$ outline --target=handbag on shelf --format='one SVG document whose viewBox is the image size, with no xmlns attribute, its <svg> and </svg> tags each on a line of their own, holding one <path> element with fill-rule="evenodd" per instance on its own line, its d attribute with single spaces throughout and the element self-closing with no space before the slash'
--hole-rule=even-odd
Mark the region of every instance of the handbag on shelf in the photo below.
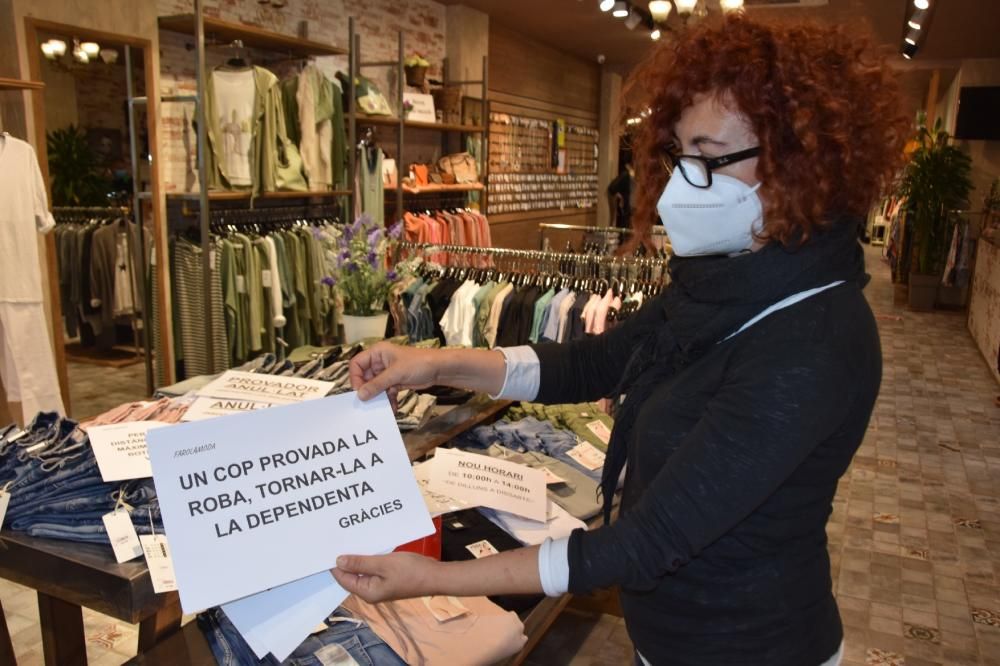
<svg viewBox="0 0 1000 666">
<path fill-rule="evenodd" d="M 442 156 L 438 161 L 437 166 L 440 173 L 453 175 L 456 183 L 463 184 L 479 182 L 478 171 L 476 160 L 467 152 L 459 153 Z"/>
</svg>

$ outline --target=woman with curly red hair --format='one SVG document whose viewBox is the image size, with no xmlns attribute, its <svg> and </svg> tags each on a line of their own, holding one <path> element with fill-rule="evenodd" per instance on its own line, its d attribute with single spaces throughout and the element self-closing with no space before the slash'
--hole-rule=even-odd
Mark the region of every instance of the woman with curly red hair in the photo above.
<svg viewBox="0 0 1000 666">
<path fill-rule="evenodd" d="M 618 584 L 629 634 L 644 663 L 813 666 L 839 663 L 843 649 L 841 623 L 832 587 L 825 529 L 836 487 L 864 436 L 881 380 L 881 356 L 877 327 L 861 290 L 867 281 L 858 233 L 862 218 L 898 169 L 908 126 L 899 109 L 898 92 L 885 66 L 857 36 L 837 29 L 767 25 L 739 16 L 698 26 L 655 51 L 633 78 L 651 110 L 635 142 L 640 192 L 634 216 L 639 230 L 647 232 L 658 215 L 673 245 L 669 287 L 622 325 L 603 335 L 578 342 L 492 350 L 417 350 L 381 344 L 353 359 L 352 380 L 364 400 L 383 390 L 446 384 L 547 403 L 579 402 L 623 394 L 601 482 L 607 525 L 595 530 L 470 562 L 440 563 L 410 554 L 341 558 L 333 574 L 346 589 L 370 601 L 430 594 L 579 593 Z M 625 469 L 619 517 L 610 523 L 611 501 Z"/>
</svg>

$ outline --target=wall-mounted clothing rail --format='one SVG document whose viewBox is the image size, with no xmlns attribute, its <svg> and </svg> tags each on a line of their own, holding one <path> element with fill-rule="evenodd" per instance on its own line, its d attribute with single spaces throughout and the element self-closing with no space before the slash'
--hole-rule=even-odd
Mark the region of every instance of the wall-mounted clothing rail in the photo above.
<svg viewBox="0 0 1000 666">
<path fill-rule="evenodd" d="M 482 247 L 446 244 L 418 243 L 403 241 L 398 244 L 401 249 L 409 249 L 437 253 L 483 255 L 540 261 L 567 261 L 577 263 L 602 264 L 626 264 L 640 266 L 666 266 L 668 258 L 654 257 L 613 256 L 608 255 L 532 250 L 492 247 Z"/>
</svg>

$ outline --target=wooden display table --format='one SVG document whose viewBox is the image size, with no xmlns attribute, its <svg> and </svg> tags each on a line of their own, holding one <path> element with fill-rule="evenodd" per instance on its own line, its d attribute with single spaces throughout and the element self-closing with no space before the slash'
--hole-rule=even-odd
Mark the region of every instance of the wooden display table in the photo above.
<svg viewBox="0 0 1000 666">
<path fill-rule="evenodd" d="M 0 536 L 0 577 L 37 590 L 44 656 L 47 666 L 74 666 L 87 663 L 82 606 L 129 623 L 139 624 L 138 652 L 143 654 L 163 638 L 179 628 L 181 619 L 179 599 L 177 593 L 155 594 L 146 565 L 142 559 L 120 565 L 115 562 L 110 545 L 88 544 L 32 537 L 5 531 Z"/>
<path fill-rule="evenodd" d="M 215 662 L 207 643 L 196 623 L 190 623 L 180 632 L 181 610 L 177 593 L 155 595 L 145 562 L 138 560 L 120 565 L 115 563 L 110 546 L 29 537 L 4 531 L 0 537 L 0 577 L 37 589 L 46 666 L 74 666 L 87 663 L 82 614 L 83 606 L 123 621 L 140 624 L 138 654 L 129 664 L 212 666 Z M 402 434 L 410 460 L 417 460 L 471 428 L 496 419 L 512 403 L 479 395 L 467 402 L 433 418 L 420 429 Z M 522 652 L 503 663 L 520 665 L 570 599 L 567 595 L 556 599 L 545 599 L 523 618 L 529 641 Z M 3 631 L 0 631 L 0 663 L 4 663 Z"/>
</svg>

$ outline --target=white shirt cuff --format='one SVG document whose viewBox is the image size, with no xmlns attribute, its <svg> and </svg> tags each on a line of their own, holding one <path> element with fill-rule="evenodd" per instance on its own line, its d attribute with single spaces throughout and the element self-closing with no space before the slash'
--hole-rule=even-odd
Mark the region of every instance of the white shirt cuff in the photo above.
<svg viewBox="0 0 1000 666">
<path fill-rule="evenodd" d="M 539 574 L 544 594 L 550 597 L 558 597 L 568 592 L 569 578 L 568 549 L 569 536 L 554 540 L 549 537 L 540 545 L 538 558 Z"/>
<path fill-rule="evenodd" d="M 504 355 L 506 367 L 504 384 L 498 394 L 489 396 L 494 399 L 499 399 L 525 401 L 532 401 L 537 397 L 540 385 L 540 362 L 537 355 L 530 346 L 524 345 L 506 348 L 495 348 Z"/>
</svg>

